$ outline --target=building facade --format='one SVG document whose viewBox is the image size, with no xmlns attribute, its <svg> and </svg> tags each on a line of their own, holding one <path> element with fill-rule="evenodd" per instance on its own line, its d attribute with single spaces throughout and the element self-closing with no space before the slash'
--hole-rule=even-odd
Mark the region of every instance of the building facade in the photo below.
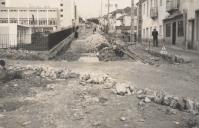
<svg viewBox="0 0 199 128">
<path fill-rule="evenodd" d="M 72 26 L 72 22 L 75 18 L 78 19 L 77 10 L 77 6 L 75 9 L 75 6 L 72 1 L 74 0 L 39 0 L 35 2 L 36 1 L 28 0 L 13 0 L 15 1 L 9 0 L 0 0 L 0 9 L 5 9 L 9 10 L 12 9 L 19 10 L 19 14 L 26 13 L 32 14 L 37 18 L 48 20 L 49 18 L 49 21 L 55 19 L 55 24 L 58 25 L 59 28 L 63 28 L 67 27 Z M 19 15 L 19 18 L 21 18 L 21 15 Z M 25 14 L 25 16 L 27 15 L 29 14 Z M 43 21 L 43 25 L 45 21 Z M 14 14 L 14 12 L 11 13 Z M 33 16 L 28 16 L 31 17 Z M 21 13 L 20 11 L 21 9 Z M 47 16 L 48 14 L 48 18 Z M 35 20 L 37 20 L 36 18 Z M 25 11 L 22 11 L 23 10 Z"/>
<path fill-rule="evenodd" d="M 169 16 L 165 18 L 164 23 L 165 39 L 167 43 L 171 45 L 175 45 L 179 47 L 190 49 L 197 49 L 199 50 L 199 6 L 199 1 L 195 0 L 167 0 L 166 7 L 167 7 L 166 10 L 169 14 Z"/>
<path fill-rule="evenodd" d="M 1 15 L 0 16 L 0 24 L 16 24 L 29 26 L 31 27 L 33 32 L 50 32 L 55 31 L 60 24 L 59 11 L 58 9 L 54 8 L 28 8 L 20 7 L 22 8 L 16 7 L 2 7 L 0 10 Z"/>
<path fill-rule="evenodd" d="M 164 36 L 163 33 L 163 19 L 169 14 L 165 11 L 166 7 L 166 0 L 140 0 L 137 5 L 138 7 L 138 23 L 139 29 L 138 34 L 140 39 L 140 36 L 142 41 L 147 41 L 152 39 L 152 33 L 153 29 L 156 29 L 159 33 L 159 39 L 162 40 Z"/>
</svg>

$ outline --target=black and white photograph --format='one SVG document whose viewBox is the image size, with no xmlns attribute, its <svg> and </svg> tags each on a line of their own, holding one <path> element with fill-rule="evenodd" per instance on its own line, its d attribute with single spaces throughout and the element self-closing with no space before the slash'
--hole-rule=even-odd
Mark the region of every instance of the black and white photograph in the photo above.
<svg viewBox="0 0 199 128">
<path fill-rule="evenodd" d="M 199 128 L 199 0 L 0 0 L 0 128 Z"/>
</svg>

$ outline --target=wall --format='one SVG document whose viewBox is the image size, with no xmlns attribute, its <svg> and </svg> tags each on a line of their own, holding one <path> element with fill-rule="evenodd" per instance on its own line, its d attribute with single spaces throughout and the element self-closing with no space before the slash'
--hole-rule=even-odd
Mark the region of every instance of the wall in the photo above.
<svg viewBox="0 0 199 128">
<path fill-rule="evenodd" d="M 17 28 L 17 41 L 18 45 L 19 43 L 24 44 L 31 44 L 31 28 L 23 26 L 18 25 Z"/>
<path fill-rule="evenodd" d="M 60 11 L 60 15 L 61 27 L 65 27 L 72 26 L 72 20 L 75 19 L 74 14 L 75 14 L 74 9 L 75 11 L 74 6 L 72 0 L 60 0 L 60 4 L 59 7 Z M 61 12 L 61 9 L 63 9 L 63 12 Z M 63 4 L 63 6 L 60 5 Z"/>
<path fill-rule="evenodd" d="M 179 47 L 184 48 L 185 48 L 185 40 L 184 36 L 178 36 L 178 21 L 182 21 L 183 19 L 182 15 L 181 17 L 175 18 L 171 20 L 165 21 L 164 24 L 164 38 L 167 45 L 173 45 L 175 44 L 172 44 L 173 34 L 174 30 L 173 32 L 173 24 L 175 21 L 176 25 L 176 31 L 175 36 L 176 34 L 176 39 L 175 43 L 177 43 L 175 45 Z M 168 38 L 166 35 L 166 24 L 171 24 L 170 36 Z"/>
<path fill-rule="evenodd" d="M 17 24 L 0 24 L 0 48 L 7 48 L 9 46 L 16 46 L 17 44 Z"/>
<path fill-rule="evenodd" d="M 160 7 L 160 0 L 157 0 L 157 5 L 155 6 L 154 0 L 153 0 L 153 4 L 152 2 L 151 4 L 151 0 L 145 0 L 142 4 L 142 22 L 143 20 L 142 25 L 142 39 L 152 39 L 152 34 L 151 34 L 153 30 L 153 29 L 157 28 L 156 29 L 159 33 L 159 38 L 162 39 L 163 39 L 163 19 L 165 19 L 168 15 L 168 13 L 166 11 L 166 0 L 162 0 L 162 4 Z M 153 20 L 150 16 L 150 8 L 153 7 L 158 7 L 158 17 L 154 19 Z M 147 5 L 148 3 L 148 7 Z M 150 5 L 152 4 L 152 6 Z"/>
<path fill-rule="evenodd" d="M 196 13 L 199 9 L 199 1 L 197 0 L 181 0 L 181 4 L 180 9 L 182 13 L 184 9 L 187 14 L 186 28 L 187 32 L 186 30 L 187 35 L 186 33 L 186 37 L 187 43 L 186 41 L 187 49 L 188 47 L 189 49 L 188 44 L 190 44 L 194 46 L 191 48 L 199 50 L 199 23 L 198 25 L 199 19 L 197 17 Z M 194 21 L 194 30 L 192 31 L 192 23 L 190 22 Z M 192 33 L 193 31 L 194 36 L 193 34 L 194 38 L 192 42 L 192 40 Z"/>
</svg>

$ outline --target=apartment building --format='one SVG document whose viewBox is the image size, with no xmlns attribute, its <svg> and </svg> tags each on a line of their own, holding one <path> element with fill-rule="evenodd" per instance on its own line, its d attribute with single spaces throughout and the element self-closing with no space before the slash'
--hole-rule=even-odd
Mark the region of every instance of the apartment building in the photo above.
<svg viewBox="0 0 199 128">
<path fill-rule="evenodd" d="M 159 38 L 160 40 L 163 39 L 164 35 L 163 34 L 163 19 L 169 14 L 165 11 L 166 7 L 166 0 L 141 0 L 137 3 L 138 9 L 138 24 L 139 28 L 138 33 L 140 39 L 140 36 L 142 40 L 145 41 L 152 39 L 152 34 L 153 29 L 156 29 L 159 33 Z"/>
<path fill-rule="evenodd" d="M 74 6 L 72 0 L 38 0 L 37 2 L 30 0 L 29 1 L 25 0 L 13 0 L 15 1 L 7 0 L 0 0 L 0 8 L 4 14 L 2 15 L 7 15 L 7 17 L 9 16 L 8 14 L 10 14 L 15 17 L 21 19 L 19 18 L 23 19 L 26 18 L 26 22 L 28 22 L 28 20 L 32 18 L 32 14 L 34 16 L 36 24 L 37 27 L 37 25 L 55 25 L 61 28 L 72 26 L 72 22 L 74 19 L 78 19 L 77 13 L 77 8 L 74 8 Z M 43 20 L 39 22 L 41 23 L 39 24 L 38 20 Z M 17 14 L 18 12 L 19 14 L 19 15 Z M 30 17 L 29 15 L 30 13 Z"/>
<path fill-rule="evenodd" d="M 175 45 L 179 47 L 191 49 L 197 49 L 199 50 L 199 6 L 199 1 L 197 0 L 167 0 L 166 3 L 166 10 L 169 14 L 169 16 L 164 19 L 164 23 L 165 39 L 168 44 Z"/>
<path fill-rule="evenodd" d="M 1 15 L 0 16 L 0 24 L 14 24 L 25 25 L 31 27 L 33 32 L 48 32 L 55 31 L 60 24 L 59 14 L 59 10 L 55 8 L 38 8 L 30 7 L 32 8 L 18 7 L 1 7 L 0 10 Z"/>
</svg>

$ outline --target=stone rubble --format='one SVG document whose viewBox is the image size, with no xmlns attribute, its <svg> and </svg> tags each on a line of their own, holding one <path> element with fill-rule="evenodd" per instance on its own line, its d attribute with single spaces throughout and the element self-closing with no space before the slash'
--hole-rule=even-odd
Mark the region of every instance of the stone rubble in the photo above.
<svg viewBox="0 0 199 128">
<path fill-rule="evenodd" d="M 87 45 L 90 50 L 93 51 L 98 51 L 102 44 L 107 45 L 108 45 L 108 42 L 105 37 L 99 34 L 99 33 L 95 33 L 97 34 L 94 34 L 90 36 L 87 38 L 86 39 L 86 44 L 84 45 Z"/>
<path fill-rule="evenodd" d="M 27 50 L 17 49 L 18 50 L 14 49 L 0 49 L 0 57 L 3 58 L 19 59 L 22 60 L 45 60 L 47 56 L 46 56 L 42 53 L 40 52 Z"/>
<path fill-rule="evenodd" d="M 187 127 L 190 128 L 199 128 L 199 116 L 197 115 L 198 116 L 194 116 L 187 120 Z"/>
<path fill-rule="evenodd" d="M 103 75 L 95 74 L 82 74 L 80 77 L 80 84 L 84 86 L 88 84 L 92 84 L 103 85 L 104 90 L 105 89 L 109 89 L 113 88 L 113 87 L 115 84 L 116 83 L 115 80 L 111 79 L 108 75 L 101 74 Z"/>
<path fill-rule="evenodd" d="M 29 65 L 25 66 L 11 66 L 7 69 L 9 70 L 16 71 L 21 71 L 23 73 L 24 77 L 29 77 L 33 75 L 33 74 L 39 76 L 43 78 L 52 79 L 52 80 L 57 79 L 62 79 L 75 78 L 79 76 L 78 74 L 72 72 L 70 69 L 66 68 L 57 68 L 42 66 L 32 66 Z"/>
<path fill-rule="evenodd" d="M 178 109 L 178 110 L 194 114 L 199 114 L 199 102 L 194 101 L 189 99 L 190 98 L 181 98 L 170 95 L 162 91 L 153 91 L 149 89 L 139 89 L 137 88 L 133 85 L 129 83 L 116 83 L 114 87 L 114 93 L 121 96 L 130 95 L 136 94 L 134 95 L 138 96 L 136 97 L 142 101 L 141 105 L 142 104 L 146 103 L 150 103 L 152 102 L 161 105 L 168 106 L 172 109 Z"/>
</svg>

